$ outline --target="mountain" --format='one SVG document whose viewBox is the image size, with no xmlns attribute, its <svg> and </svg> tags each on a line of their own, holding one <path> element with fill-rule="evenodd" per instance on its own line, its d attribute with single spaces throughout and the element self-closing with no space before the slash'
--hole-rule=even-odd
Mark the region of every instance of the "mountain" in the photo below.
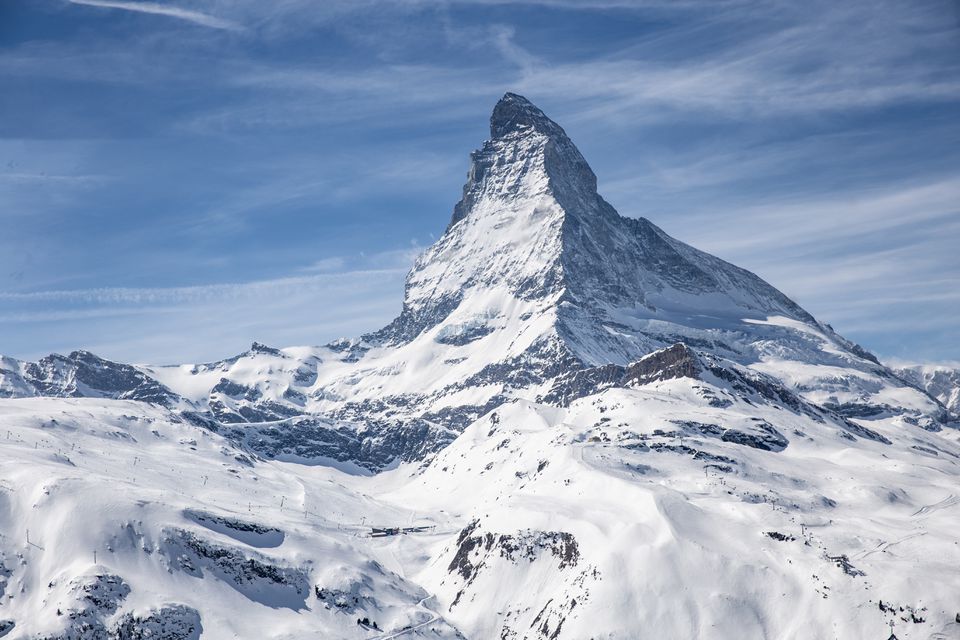
<svg viewBox="0 0 960 640">
<path fill-rule="evenodd" d="M 472 155 L 467 184 L 444 235 L 419 258 L 407 278 L 401 315 L 385 328 L 356 340 L 344 340 L 319 348 L 274 349 L 255 343 L 249 352 L 217 363 L 133 369 L 80 352 L 28 364 L 7 362 L 0 371 L 0 394 L 139 398 L 178 406 L 198 425 L 216 425 L 265 456 L 327 457 L 375 470 L 432 456 L 475 419 L 511 398 L 543 398 L 557 377 L 604 364 L 625 365 L 650 352 L 680 343 L 773 376 L 808 400 L 847 418 L 896 416 L 901 422 L 936 430 L 948 417 L 945 407 L 916 384 L 900 379 L 862 348 L 843 338 L 757 276 L 673 239 L 648 220 L 624 218 L 598 195 L 595 175 L 563 129 L 523 97 L 507 93 L 492 111 L 489 140 Z"/>
<path fill-rule="evenodd" d="M 401 314 L 380 331 L 318 347 L 273 348 L 256 342 L 245 353 L 213 363 L 162 366 L 117 364 L 83 351 L 28 362 L 0 359 L 0 482 L 0 636 L 40 638 L 429 637 L 452 638 L 875 638 L 895 627 L 897 638 L 950 637 L 958 632 L 956 517 L 960 449 L 946 397 L 923 377 L 890 369 L 757 276 L 672 238 L 648 220 L 621 217 L 597 192 L 596 176 L 563 129 L 522 96 L 507 93 L 492 110 L 489 139 L 473 154 L 464 192 L 442 237 L 418 259 L 407 277 Z"/>
<path fill-rule="evenodd" d="M 177 396 L 154 379 L 132 366 L 108 361 L 86 351 L 75 351 L 66 356 L 52 354 L 35 363 L 28 363 L 0 356 L 0 397 L 29 397 L 38 396 L 61 397 L 95 397 L 136 400 L 170 406 L 176 403 Z"/>
<path fill-rule="evenodd" d="M 940 402 L 956 416 L 960 416 L 960 366 L 943 364 L 914 364 L 893 369 L 896 373 L 904 379 L 925 390 Z"/>
</svg>

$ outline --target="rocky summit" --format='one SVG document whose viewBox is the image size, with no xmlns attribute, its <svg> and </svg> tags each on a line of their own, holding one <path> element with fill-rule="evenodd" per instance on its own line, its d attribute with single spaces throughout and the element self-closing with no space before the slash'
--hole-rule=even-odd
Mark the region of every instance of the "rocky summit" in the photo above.
<svg viewBox="0 0 960 640">
<path fill-rule="evenodd" d="M 956 542 L 960 473 L 956 371 L 917 367 L 892 370 L 754 274 L 676 240 L 648 220 L 623 217 L 598 194 L 595 174 L 563 128 L 525 98 L 508 92 L 492 110 L 489 139 L 471 155 L 467 183 L 441 238 L 420 256 L 407 276 L 401 315 L 379 331 L 317 347 L 274 348 L 255 342 L 247 352 L 215 362 L 166 366 L 115 364 L 83 350 L 30 362 L 0 358 L 0 637 L 65 639 L 134 638 L 530 638 L 881 638 L 945 638 L 960 635 L 960 554 Z"/>
</svg>

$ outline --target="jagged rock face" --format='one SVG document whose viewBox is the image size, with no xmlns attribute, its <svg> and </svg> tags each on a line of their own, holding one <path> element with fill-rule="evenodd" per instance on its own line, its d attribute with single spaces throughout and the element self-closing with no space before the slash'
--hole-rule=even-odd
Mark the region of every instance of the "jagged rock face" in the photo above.
<svg viewBox="0 0 960 640">
<path fill-rule="evenodd" d="M 178 401 L 177 395 L 155 380 L 132 366 L 106 360 L 86 351 L 75 351 L 67 355 L 53 354 L 33 363 L 24 363 L 5 358 L 0 363 L 0 397 L 46 396 L 65 397 L 98 397 L 136 400 L 172 406 Z"/>
<path fill-rule="evenodd" d="M 44 638 L 44 640 L 108 640 L 111 636 L 108 629 L 106 620 L 117 611 L 130 592 L 130 587 L 120 576 L 108 574 L 87 575 L 70 582 L 67 598 L 73 603 L 69 607 L 63 604 L 57 609 L 65 620 L 66 628 L 61 632 Z"/>
<path fill-rule="evenodd" d="M 624 387 L 683 377 L 699 378 L 703 370 L 703 366 L 697 354 L 685 344 L 678 343 L 670 347 L 652 353 L 626 367 L 613 364 L 575 370 L 557 377 L 550 391 L 540 399 L 546 402 L 567 407 L 573 400 L 595 394 L 604 389 L 616 386 Z"/>
<path fill-rule="evenodd" d="M 536 397 L 531 388 L 582 369 L 592 376 L 614 375 L 607 365 L 625 366 L 678 342 L 775 376 L 814 400 L 838 407 L 865 407 L 881 416 L 898 412 L 876 397 L 880 388 L 905 387 L 867 351 L 840 336 L 758 276 L 672 238 L 648 220 L 623 218 L 598 194 L 595 175 L 563 129 L 523 97 L 508 93 L 496 106 L 491 117 L 490 138 L 474 155 L 464 192 L 445 235 L 418 260 L 407 280 L 403 311 L 395 322 L 370 338 L 394 346 L 400 354 L 423 350 L 419 342 L 428 337 L 458 357 L 445 356 L 444 362 L 457 362 L 458 374 L 439 366 L 420 373 L 419 381 L 435 389 L 460 390 L 460 371 L 468 371 L 467 381 L 503 386 L 507 396 Z M 929 426 L 945 417 L 944 409 L 908 389 L 896 395 L 910 398 L 908 414 Z M 516 337 L 507 344 L 495 342 L 503 331 Z M 846 369 L 843 376 L 823 372 L 828 366 Z M 464 345 L 476 345 L 474 353 L 465 353 Z M 563 364 L 557 371 L 544 360 Z"/>
<path fill-rule="evenodd" d="M 903 385 L 867 351 L 840 336 L 756 275 L 673 239 L 648 220 L 623 218 L 598 194 L 595 175 L 563 129 L 524 98 L 509 93 L 494 107 L 488 141 L 474 154 L 463 196 L 443 237 L 420 257 L 407 278 L 403 311 L 393 323 L 349 350 L 377 392 L 376 403 L 404 412 L 412 394 L 418 406 L 427 406 L 467 387 L 490 389 L 478 406 L 506 397 L 558 399 L 540 388 L 575 376 L 584 388 L 623 382 L 609 365 L 626 366 L 679 341 L 705 353 L 761 369 L 817 403 L 826 403 L 847 415 L 891 415 L 898 412 L 876 397 L 880 388 Z M 945 416 L 943 408 L 921 394 L 908 390 L 910 418 L 931 426 Z M 318 384 L 326 398 L 359 393 L 359 402 L 374 401 L 347 378 L 322 380 Z M 397 385 L 399 372 L 417 383 L 416 389 Z M 827 366 L 846 370 L 842 377 L 826 370 Z"/>
<path fill-rule="evenodd" d="M 124 640 L 199 640 L 202 627 L 200 617 L 195 609 L 182 605 L 170 605 L 151 611 L 143 616 L 130 613 L 125 614 L 118 623 L 115 634 L 117 638 Z"/>
<path fill-rule="evenodd" d="M 696 378 L 701 371 L 701 365 L 695 353 L 688 347 L 681 342 L 668 348 L 649 355 L 627 367 L 626 372 L 629 383 L 638 384 L 643 384 L 656 381 L 682 377 Z"/>
<path fill-rule="evenodd" d="M 206 571 L 226 583 L 249 599 L 295 610 L 303 609 L 309 592 L 308 570 L 297 567 L 289 567 L 278 564 L 271 558 L 239 547 L 223 545 L 189 531 L 181 529 L 164 530 L 160 550 L 166 557 L 170 568 L 197 577 L 203 577 Z"/>
<path fill-rule="evenodd" d="M 491 139 L 472 155 L 472 162 L 462 200 L 456 205 L 451 223 L 443 237 L 419 258 L 407 279 L 403 311 L 400 317 L 380 334 L 393 341 L 409 341 L 426 329 L 436 326 L 460 306 L 464 299 L 493 290 L 519 300 L 536 300 L 552 303 L 562 291 L 561 234 L 565 213 L 552 192 L 557 181 L 574 177 L 595 187 L 596 180 L 585 161 L 560 128 L 522 98 L 508 94 L 495 108 L 491 121 Z"/>
</svg>

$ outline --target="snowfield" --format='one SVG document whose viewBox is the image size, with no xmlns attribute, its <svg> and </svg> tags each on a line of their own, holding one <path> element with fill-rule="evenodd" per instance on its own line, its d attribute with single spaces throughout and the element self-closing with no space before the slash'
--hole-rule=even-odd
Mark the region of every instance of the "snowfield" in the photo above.
<svg viewBox="0 0 960 640">
<path fill-rule="evenodd" d="M 872 638 L 884 633 L 892 620 L 899 638 L 956 637 L 960 447 L 955 436 L 889 425 L 879 431 L 893 444 L 862 439 L 811 418 L 739 402 L 722 410 L 710 406 L 699 383 L 680 378 L 633 389 L 610 389 L 561 409 L 516 400 L 476 421 L 428 466 L 408 465 L 375 476 L 351 475 L 331 468 L 262 460 L 235 448 L 226 440 L 160 409 L 129 401 L 40 398 L 3 401 L 0 464 L 3 597 L 0 618 L 16 622 L 12 637 L 97 637 L 89 629 L 115 630 L 131 617 L 145 619 L 160 609 L 186 611 L 183 638 L 268 637 L 376 638 L 405 631 L 408 637 L 685 637 Z M 759 419 L 790 438 L 781 451 L 760 449 L 723 434 L 754 432 Z M 115 575 L 124 587 L 95 600 L 83 588 Z M 372 527 L 425 528 L 413 533 L 371 538 Z M 365 618 L 381 631 L 356 624 Z"/>
<path fill-rule="evenodd" d="M 323 466 L 309 466 L 251 459 L 219 436 L 184 422 L 164 410 L 134 402 L 84 399 L 27 399 L 3 402 L 0 413 L 4 430 L 0 458 L 0 517 L 3 596 L 0 617 L 16 622 L 11 637 L 62 637 L 93 638 L 115 630 L 131 614 L 144 618 L 164 607 L 187 610 L 182 638 L 228 638 L 256 636 L 282 638 L 316 637 L 368 638 L 375 635 L 356 621 L 368 617 L 382 630 L 398 630 L 437 618 L 426 604 L 429 594 L 405 578 L 392 554 L 371 547 L 367 524 L 426 523 L 415 511 L 373 499 L 352 477 Z M 456 638 L 458 634 L 440 620 L 409 635 Z M 90 589 L 84 585 L 99 585 L 116 576 L 119 587 Z"/>
<path fill-rule="evenodd" d="M 0 357 L 0 638 L 39 640 L 395 639 L 547 640 L 716 638 L 805 640 L 960 639 L 960 437 L 955 369 L 889 368 L 752 273 L 683 244 L 644 219 L 624 219 L 596 193 L 596 177 L 562 128 L 522 97 L 507 93 L 492 112 L 490 140 L 473 153 L 467 184 L 447 231 L 412 267 L 400 316 L 378 332 L 321 346 L 278 349 L 255 342 L 247 352 L 217 362 L 166 366 L 114 363 L 82 350 L 29 362 Z"/>
</svg>

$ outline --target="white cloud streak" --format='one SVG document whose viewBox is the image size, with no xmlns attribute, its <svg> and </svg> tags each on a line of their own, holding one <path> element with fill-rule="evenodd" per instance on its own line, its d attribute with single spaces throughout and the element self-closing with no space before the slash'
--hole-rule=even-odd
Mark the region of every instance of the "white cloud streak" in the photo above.
<svg viewBox="0 0 960 640">
<path fill-rule="evenodd" d="M 241 283 L 214 284 L 180 287 L 154 288 L 132 288 L 116 287 L 28 292 L 0 292 L 0 301 L 12 303 L 114 304 L 147 305 L 209 303 L 225 300 L 252 299 L 276 297 L 295 292 L 300 293 L 308 290 L 349 288 L 363 281 L 374 281 L 387 277 L 395 277 L 404 273 L 407 269 L 395 268 L 391 269 L 376 269 L 289 277 Z"/>
<path fill-rule="evenodd" d="M 68 0 L 71 4 L 121 10 L 170 17 L 206 27 L 216 29 L 238 31 L 243 28 L 238 23 L 213 16 L 205 13 L 156 2 L 135 2 L 123 0 Z"/>
<path fill-rule="evenodd" d="M 886 234 L 891 242 L 903 241 L 905 236 L 889 235 L 891 231 L 900 228 L 937 233 L 937 224 L 960 220 L 960 176 L 931 183 L 835 194 L 827 198 L 806 198 L 795 202 L 783 201 L 741 208 L 737 210 L 703 211 L 683 217 L 683 224 L 692 231 L 698 243 L 720 253 L 740 252 L 752 248 L 775 249 L 779 253 L 797 247 L 823 247 L 826 242 L 849 241 L 871 234 Z M 744 234 L 735 230 L 732 220 L 742 220 L 749 224 L 752 233 Z"/>
<path fill-rule="evenodd" d="M 388 122 L 400 127 L 407 117 L 450 121 L 478 115 L 482 111 L 465 105 L 491 100 L 507 89 L 521 92 L 540 104 L 560 106 L 563 111 L 550 113 L 567 125 L 600 123 L 621 128 L 708 119 L 744 122 L 780 118 L 813 118 L 900 105 L 944 103 L 960 99 L 960 68 L 945 58 L 933 63 L 928 50 L 955 48 L 957 29 L 892 5 L 868 13 L 858 4 L 858 11 L 826 6 L 815 21 L 801 14 L 762 18 L 772 21 L 773 28 L 757 33 L 745 28 L 743 38 L 723 43 L 707 51 L 691 54 L 683 37 L 697 37 L 688 30 L 621 48 L 600 56 L 546 60 L 524 47 L 514 28 L 497 24 L 488 28 L 444 26 L 448 46 L 466 51 L 494 51 L 508 64 L 492 67 L 487 60 L 449 65 L 436 62 L 415 64 L 393 61 L 347 71 L 322 66 L 252 65 L 222 74 L 226 85 L 257 91 L 256 103 L 233 105 L 196 116 L 190 127 L 202 130 L 236 131 L 253 127 L 298 127 L 340 121 Z M 739 4 L 728 16 L 716 19 L 731 29 L 754 23 Z"/>
<path fill-rule="evenodd" d="M 903 185 L 882 189 L 862 190 L 788 202 L 775 202 L 736 209 L 725 207 L 656 221 L 675 237 L 753 271 L 787 294 L 821 320 L 832 324 L 843 334 L 862 341 L 888 356 L 895 350 L 913 349 L 913 357 L 936 357 L 938 344 L 955 334 L 960 303 L 960 254 L 956 253 L 955 240 L 960 234 L 960 178 L 955 177 L 924 184 Z M 938 338 L 925 343 L 919 335 L 936 332 Z"/>
<path fill-rule="evenodd" d="M 119 361 L 166 363 L 209 361 L 238 353 L 254 340 L 280 346 L 295 344 L 322 344 L 336 337 L 353 337 L 382 326 L 399 312 L 407 264 L 400 267 L 398 262 L 410 260 L 410 250 L 371 255 L 364 259 L 372 264 L 382 260 L 392 266 L 261 280 L 253 282 L 158 288 L 100 288 L 0 294 L 0 353 L 33 360 L 50 352 L 65 352 L 83 348 Z M 50 330 L 60 326 L 70 328 L 64 331 Z"/>
</svg>

